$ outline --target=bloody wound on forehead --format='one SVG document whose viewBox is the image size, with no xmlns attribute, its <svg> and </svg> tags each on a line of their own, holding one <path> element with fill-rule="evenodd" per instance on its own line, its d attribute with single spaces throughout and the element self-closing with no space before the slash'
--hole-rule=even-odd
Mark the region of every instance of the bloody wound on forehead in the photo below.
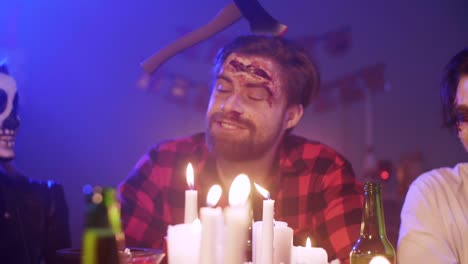
<svg viewBox="0 0 468 264">
<path fill-rule="evenodd" d="M 253 65 L 245 65 L 242 63 L 236 60 L 232 59 L 229 63 L 236 71 L 241 71 L 256 75 L 256 76 L 260 77 L 269 81 L 273 80 L 272 79 L 265 70 L 262 69 Z"/>
<path fill-rule="evenodd" d="M 260 78 L 266 81 L 267 82 L 258 85 L 262 87 L 269 93 L 269 97 L 267 98 L 267 102 L 270 108 L 273 106 L 273 92 L 271 86 L 274 85 L 272 78 L 267 71 L 258 66 L 253 65 L 251 64 L 247 65 L 235 59 L 231 59 L 228 63 L 234 71 L 239 72 L 244 72 L 254 76 L 254 78 Z"/>
</svg>

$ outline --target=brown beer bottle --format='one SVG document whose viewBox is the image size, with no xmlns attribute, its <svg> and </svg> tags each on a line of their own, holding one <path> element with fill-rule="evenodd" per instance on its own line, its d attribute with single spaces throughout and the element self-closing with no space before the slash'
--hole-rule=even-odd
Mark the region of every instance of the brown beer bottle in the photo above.
<svg viewBox="0 0 468 264">
<path fill-rule="evenodd" d="M 365 197 L 363 213 L 360 233 L 361 234 L 350 253 L 350 264 L 369 264 L 373 258 L 378 256 L 386 258 L 390 264 L 396 264 L 396 255 L 393 247 L 387 238 L 386 234 L 381 196 L 381 185 L 373 182 L 367 182 L 364 187 Z"/>
<path fill-rule="evenodd" d="M 81 264 L 120 264 L 124 262 L 119 257 L 119 247 L 123 247 L 124 242 L 120 224 L 120 211 L 117 200 L 115 189 L 111 188 L 103 188 L 99 186 L 91 187 L 86 185 L 84 189 L 87 203 L 84 234 L 83 235 Z"/>
</svg>

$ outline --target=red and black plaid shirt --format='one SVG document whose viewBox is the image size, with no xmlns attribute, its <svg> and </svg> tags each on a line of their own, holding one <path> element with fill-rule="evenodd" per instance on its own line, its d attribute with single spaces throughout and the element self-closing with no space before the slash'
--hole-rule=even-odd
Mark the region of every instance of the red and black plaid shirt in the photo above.
<svg viewBox="0 0 468 264">
<path fill-rule="evenodd" d="M 346 263 L 349 263 L 349 253 L 359 235 L 363 202 L 362 186 L 355 177 L 350 163 L 335 151 L 328 146 L 293 135 L 286 135 L 279 150 L 279 161 L 269 177 L 269 182 L 261 184 L 270 191 L 275 203 L 275 220 L 284 221 L 294 229 L 294 243 L 304 245 L 308 236 L 313 240 L 313 246 L 323 247 L 327 251 L 329 260 L 338 258 Z M 191 161 L 195 172 L 195 184 L 198 191 L 199 207 L 203 206 L 209 189 L 214 183 L 223 186 L 217 174 L 215 160 L 205 144 L 205 135 L 201 133 L 188 138 L 163 142 L 151 148 L 147 154 L 143 156 L 129 176 L 120 186 L 122 209 L 122 218 L 127 245 L 138 247 L 162 248 L 168 225 L 183 223 L 187 164 Z M 253 190 L 252 195 L 252 203 L 254 210 L 254 219 L 261 220 L 262 197 Z M 223 187 L 223 196 L 219 205 L 224 207 L 227 203 L 228 187 Z"/>
</svg>

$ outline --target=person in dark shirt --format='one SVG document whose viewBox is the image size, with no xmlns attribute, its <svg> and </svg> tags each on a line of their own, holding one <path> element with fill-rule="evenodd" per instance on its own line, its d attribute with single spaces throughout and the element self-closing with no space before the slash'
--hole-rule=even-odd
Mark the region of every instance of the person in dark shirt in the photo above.
<svg viewBox="0 0 468 264">
<path fill-rule="evenodd" d="M 18 105 L 18 97 L 15 79 L 10 76 L 6 64 L 0 63 L 0 264 L 22 264 L 57 263 L 56 256 L 56 249 L 70 247 L 70 234 L 68 220 L 68 208 L 65 200 L 63 188 L 60 184 L 50 181 L 36 181 L 21 175 L 12 162 L 15 156 L 14 146 L 16 134 L 20 124 L 17 113 Z"/>
</svg>

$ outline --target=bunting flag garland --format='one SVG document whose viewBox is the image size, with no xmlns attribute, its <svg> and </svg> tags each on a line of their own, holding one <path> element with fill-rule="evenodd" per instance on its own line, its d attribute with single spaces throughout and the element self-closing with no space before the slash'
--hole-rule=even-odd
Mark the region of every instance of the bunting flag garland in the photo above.
<svg viewBox="0 0 468 264">
<path fill-rule="evenodd" d="M 358 101 L 364 98 L 363 88 L 368 88 L 374 94 L 385 90 L 385 79 L 384 72 L 385 66 L 382 62 L 377 64 L 365 66 L 357 71 L 327 82 L 320 88 L 318 96 L 312 106 L 315 112 L 323 112 L 330 111 L 342 104 L 346 104 Z M 171 72 L 163 68 L 155 72 L 153 77 L 146 75 L 137 81 L 136 85 L 141 90 L 161 96 L 171 102 L 202 112 L 206 111 L 209 98 L 209 83 L 196 81 L 189 77 Z M 307 35 L 297 38 L 296 41 L 312 53 L 316 50 L 322 48 L 330 56 L 342 56 L 350 50 L 352 40 L 351 29 L 348 25 L 326 33 L 319 35 Z M 230 41 L 229 37 L 218 34 L 214 36 L 210 41 L 203 44 L 194 46 L 180 53 L 179 56 L 186 61 L 191 62 L 211 65 L 213 59 L 218 49 Z M 189 30 L 179 27 L 177 30 L 181 35 Z"/>
<path fill-rule="evenodd" d="M 340 104 L 347 104 L 361 100 L 364 98 L 364 89 L 370 89 L 371 93 L 373 94 L 387 90 L 387 86 L 385 84 L 384 72 L 385 66 L 382 62 L 377 64 L 370 65 L 360 69 L 354 73 L 348 74 L 339 78 L 326 83 L 320 88 L 318 97 L 312 106 L 316 112 L 323 112 L 331 110 Z"/>
</svg>

